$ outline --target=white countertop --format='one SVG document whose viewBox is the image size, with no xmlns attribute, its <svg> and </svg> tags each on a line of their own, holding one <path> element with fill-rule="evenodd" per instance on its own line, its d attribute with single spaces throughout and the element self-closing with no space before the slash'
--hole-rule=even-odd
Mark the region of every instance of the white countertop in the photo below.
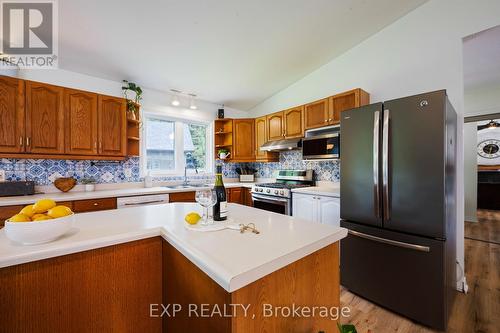
<svg viewBox="0 0 500 333">
<path fill-rule="evenodd" d="M 172 203 L 153 206 L 146 206 L 79 214 L 75 215 L 75 224 L 71 232 L 57 240 L 50 243 L 39 245 L 25 246 L 12 242 L 6 238 L 4 230 L 0 230 L 0 268 L 83 251 L 157 236 L 161 236 L 227 291 L 232 292 L 345 237 L 347 233 L 347 229 L 320 224 L 313 224 L 291 217 L 237 204 L 229 204 L 229 216 L 238 223 L 255 223 L 261 234 L 246 233 L 242 234 L 235 230 L 225 230 L 213 232 L 204 232 L 192 231 L 185 228 L 184 216 L 191 211 L 201 211 L 201 206 L 191 203 Z"/>
<path fill-rule="evenodd" d="M 335 197 L 339 197 L 340 199 L 340 187 L 329 187 L 318 186 L 314 187 L 309 187 L 293 189 L 291 193 L 298 193 L 323 196 Z"/>
<path fill-rule="evenodd" d="M 141 195 L 160 194 L 180 192 L 188 192 L 203 188 L 204 187 L 183 188 L 173 189 L 161 186 L 148 188 L 141 187 L 127 188 L 121 188 L 102 190 L 98 190 L 90 192 L 80 191 L 59 192 L 47 193 L 23 196 L 18 196 L 0 197 L 0 206 L 21 205 L 31 204 L 40 199 L 50 198 L 56 201 L 67 201 L 93 199 L 115 197 L 123 197 Z M 254 183 L 225 183 L 225 188 L 244 187 L 251 187 Z"/>
</svg>

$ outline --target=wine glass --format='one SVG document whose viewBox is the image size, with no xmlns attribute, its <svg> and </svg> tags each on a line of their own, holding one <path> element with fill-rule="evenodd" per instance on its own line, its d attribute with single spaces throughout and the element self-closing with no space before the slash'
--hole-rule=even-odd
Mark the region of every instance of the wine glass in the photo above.
<svg viewBox="0 0 500 333">
<path fill-rule="evenodd" d="M 217 197 L 215 191 L 211 189 L 201 189 L 196 191 L 195 197 L 196 201 L 197 202 L 204 208 L 203 213 L 203 219 L 201 223 L 201 225 L 209 225 L 213 223 L 213 220 L 209 220 L 209 208 L 215 205 L 217 201 Z"/>
</svg>

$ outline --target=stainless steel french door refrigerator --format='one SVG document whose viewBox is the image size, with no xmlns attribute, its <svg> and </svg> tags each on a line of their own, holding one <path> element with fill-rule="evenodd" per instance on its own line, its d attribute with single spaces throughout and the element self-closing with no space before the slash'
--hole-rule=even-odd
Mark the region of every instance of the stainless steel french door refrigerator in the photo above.
<svg viewBox="0 0 500 333">
<path fill-rule="evenodd" d="M 341 116 L 341 226 L 349 229 L 348 237 L 341 242 L 341 284 L 350 291 L 391 310 L 430 327 L 445 330 L 453 297 L 456 292 L 456 216 L 455 172 L 456 146 L 456 114 L 446 95 L 446 91 L 442 90 L 383 102 L 345 111 Z"/>
</svg>

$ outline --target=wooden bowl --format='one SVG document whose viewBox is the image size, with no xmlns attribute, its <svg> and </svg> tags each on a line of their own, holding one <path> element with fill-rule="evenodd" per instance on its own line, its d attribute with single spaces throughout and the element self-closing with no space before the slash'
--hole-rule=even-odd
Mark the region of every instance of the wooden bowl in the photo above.
<svg viewBox="0 0 500 333">
<path fill-rule="evenodd" d="M 62 178 L 58 178 L 54 181 L 54 185 L 55 187 L 63 192 L 67 192 L 71 190 L 76 184 L 77 182 L 75 178 L 69 177 L 66 177 Z"/>
</svg>

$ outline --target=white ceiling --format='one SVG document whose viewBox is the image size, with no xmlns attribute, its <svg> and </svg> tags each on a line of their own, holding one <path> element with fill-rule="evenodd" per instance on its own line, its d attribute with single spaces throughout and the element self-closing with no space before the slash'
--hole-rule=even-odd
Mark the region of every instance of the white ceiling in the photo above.
<svg viewBox="0 0 500 333">
<path fill-rule="evenodd" d="M 492 28 L 464 38 L 463 50 L 464 52 L 464 82 L 465 90 L 474 90 L 488 85 L 493 86 L 500 86 L 500 26 Z"/>
<path fill-rule="evenodd" d="M 206 1 L 200 0 L 159 0 L 137 1 L 111 0 L 59 0 L 59 59 L 61 68 L 111 80 L 129 79 L 145 87 L 165 91 L 173 89 L 196 93 L 202 99 L 243 110 L 249 109 L 341 54 L 425 2 L 426 0 L 219 0 Z"/>
</svg>

